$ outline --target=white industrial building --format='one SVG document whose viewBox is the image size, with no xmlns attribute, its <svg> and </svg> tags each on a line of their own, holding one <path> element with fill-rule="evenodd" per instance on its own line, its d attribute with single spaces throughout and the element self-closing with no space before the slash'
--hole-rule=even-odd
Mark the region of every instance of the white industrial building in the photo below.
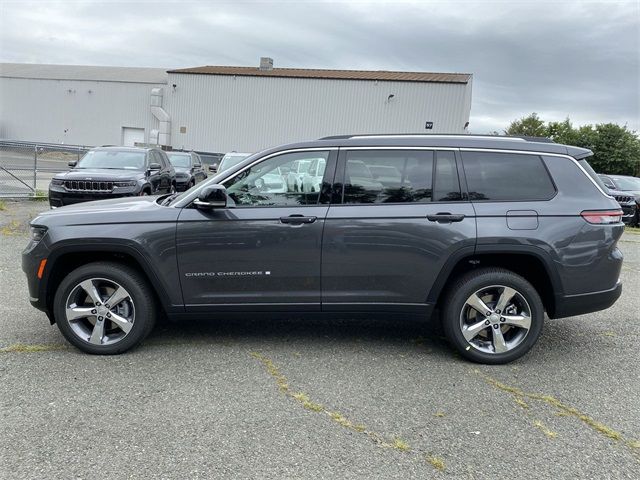
<svg viewBox="0 0 640 480">
<path fill-rule="evenodd" d="M 165 89 L 167 82 L 167 69 L 23 64 L 0 63 L 0 139 L 84 145 L 123 144 L 148 141 L 150 132 L 158 127 L 158 122 L 151 112 L 151 92 L 153 88 Z"/>
<path fill-rule="evenodd" d="M 472 82 L 472 74 L 273 68 L 271 59 L 262 59 L 259 67 L 237 67 L 211 66 L 171 70 L 166 69 L 18 64 L 0 64 L 0 139 L 91 145 L 147 143 L 209 152 L 254 151 L 278 144 L 346 133 L 464 133 L 470 117 Z"/>
</svg>

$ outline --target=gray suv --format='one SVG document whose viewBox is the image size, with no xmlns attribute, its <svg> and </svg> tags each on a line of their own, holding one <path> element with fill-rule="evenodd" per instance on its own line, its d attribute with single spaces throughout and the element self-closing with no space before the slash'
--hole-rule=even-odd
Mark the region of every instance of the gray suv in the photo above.
<svg viewBox="0 0 640 480">
<path fill-rule="evenodd" d="M 437 307 L 449 342 L 467 359 L 487 363 L 505 363 L 524 355 L 539 338 L 545 317 L 560 318 L 609 308 L 620 296 L 622 255 L 616 244 L 623 233 L 620 208 L 588 164 L 589 150 L 528 138 L 442 135 L 364 135 L 327 137 L 316 141 L 286 145 L 260 152 L 181 195 L 114 199 L 61 208 L 40 215 L 31 222 L 32 237 L 23 254 L 23 267 L 28 279 L 31 304 L 45 312 L 71 343 L 87 353 L 114 354 L 128 350 L 145 338 L 161 313 L 178 320 L 252 312 L 262 316 L 295 313 L 342 315 L 403 314 L 428 319 Z M 300 162 L 322 159 L 321 181 L 315 191 L 289 189 L 285 177 Z"/>
</svg>

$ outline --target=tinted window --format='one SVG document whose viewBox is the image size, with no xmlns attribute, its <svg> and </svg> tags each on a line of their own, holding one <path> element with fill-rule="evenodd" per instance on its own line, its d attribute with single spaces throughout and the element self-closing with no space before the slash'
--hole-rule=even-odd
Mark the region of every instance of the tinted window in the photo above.
<svg viewBox="0 0 640 480">
<path fill-rule="evenodd" d="M 555 188 L 540 157 L 536 155 L 505 153 L 479 152 L 463 152 L 463 161 L 469 192 L 469 199 L 474 200 L 545 200 L 551 198 L 555 193 Z"/>
<path fill-rule="evenodd" d="M 308 205 L 315 205 L 319 202 L 320 190 L 314 182 L 308 181 L 296 171 L 295 166 L 302 161 L 309 164 L 313 161 L 323 160 L 318 163 L 318 175 L 322 178 L 329 152 L 299 152 L 280 155 L 265 160 L 245 170 L 227 182 L 223 182 L 227 189 L 227 193 L 239 207 L 289 206 Z"/>
<path fill-rule="evenodd" d="M 455 158 L 455 153 L 451 151 L 438 151 L 436 154 L 436 168 L 433 201 L 457 201 L 462 200 L 457 168 Z"/>
<path fill-rule="evenodd" d="M 167 167 L 167 162 L 165 159 L 165 154 L 162 152 L 156 151 L 152 151 L 152 153 L 154 157 L 154 162 L 159 163 L 163 169 Z"/>
<path fill-rule="evenodd" d="M 344 187 L 344 203 L 389 203 L 426 202 L 432 199 L 433 151 L 389 150 L 352 150 L 345 153 Z"/>
</svg>

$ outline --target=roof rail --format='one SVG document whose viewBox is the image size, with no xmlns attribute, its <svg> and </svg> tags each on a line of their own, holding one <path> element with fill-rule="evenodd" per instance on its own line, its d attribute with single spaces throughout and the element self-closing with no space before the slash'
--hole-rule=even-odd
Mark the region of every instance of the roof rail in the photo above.
<svg viewBox="0 0 640 480">
<path fill-rule="evenodd" d="M 427 137 L 436 138 L 440 137 L 461 138 L 484 138 L 502 140 L 524 141 L 546 143 L 555 143 L 553 140 L 546 137 L 539 137 L 514 135 L 464 134 L 436 134 L 414 133 L 404 133 L 400 134 L 363 134 L 341 135 L 328 136 L 317 139 L 320 140 L 342 140 L 358 138 L 379 138 L 408 137 Z"/>
</svg>

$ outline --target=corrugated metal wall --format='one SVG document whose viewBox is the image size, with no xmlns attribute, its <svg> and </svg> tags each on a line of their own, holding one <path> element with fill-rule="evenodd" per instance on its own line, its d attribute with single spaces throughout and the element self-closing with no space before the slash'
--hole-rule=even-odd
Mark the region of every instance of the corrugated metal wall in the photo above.
<svg viewBox="0 0 640 480">
<path fill-rule="evenodd" d="M 165 105 L 172 118 L 172 143 L 175 148 L 188 148 L 219 152 L 233 151 L 255 151 L 271 146 L 294 141 L 315 139 L 326 135 L 352 133 L 463 133 L 465 123 L 469 121 L 471 93 L 471 84 L 452 84 L 277 78 L 182 74 L 169 74 L 168 87 L 165 92 Z M 433 130 L 425 130 L 426 121 L 434 122 Z"/>
<path fill-rule="evenodd" d="M 11 78 L 0 78 L 0 138 L 6 139 L 58 143 L 93 145 L 111 144 L 120 145 L 122 140 L 122 127 L 145 128 L 145 142 L 152 128 L 158 128 L 157 122 L 150 112 L 150 93 L 154 86 L 167 86 L 153 84 L 116 82 Z"/>
</svg>

